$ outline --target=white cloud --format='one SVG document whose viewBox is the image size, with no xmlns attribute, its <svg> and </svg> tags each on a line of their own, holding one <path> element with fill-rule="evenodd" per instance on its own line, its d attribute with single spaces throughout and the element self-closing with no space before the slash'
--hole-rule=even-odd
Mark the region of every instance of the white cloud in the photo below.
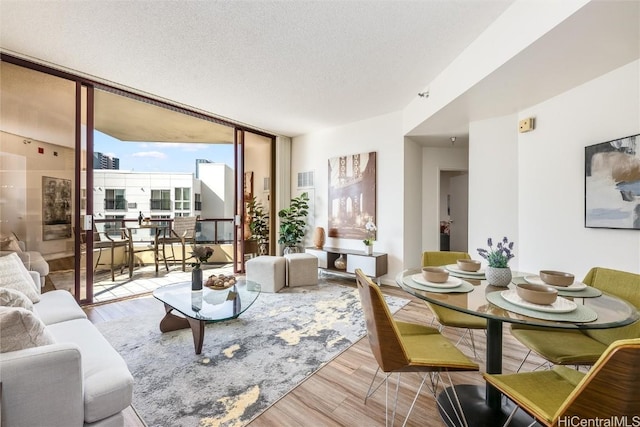
<svg viewBox="0 0 640 427">
<path fill-rule="evenodd" d="M 157 151 L 148 151 L 146 152 L 141 152 L 133 153 L 132 156 L 135 157 L 142 157 L 160 159 L 164 159 L 168 157 L 165 153 Z"/>
</svg>

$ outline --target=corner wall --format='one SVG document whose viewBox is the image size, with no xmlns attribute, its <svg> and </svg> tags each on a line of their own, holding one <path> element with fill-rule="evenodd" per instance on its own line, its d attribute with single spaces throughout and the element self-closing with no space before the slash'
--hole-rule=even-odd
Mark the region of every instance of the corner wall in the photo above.
<svg viewBox="0 0 640 427">
<path fill-rule="evenodd" d="M 505 237 L 515 242 L 516 258 L 509 263 L 512 269 L 517 269 L 521 254 L 521 240 L 518 235 L 519 224 L 518 211 L 518 172 L 517 115 L 511 115 L 482 121 L 472 122 L 470 126 L 469 153 L 469 228 L 468 241 L 469 253 L 473 259 L 480 259 L 476 248 L 486 248 L 488 238 L 493 238 L 494 242 Z"/>
<path fill-rule="evenodd" d="M 429 147 L 423 147 L 422 152 L 422 203 L 421 207 L 422 215 L 422 251 L 440 251 L 440 234 L 439 230 L 440 218 L 440 171 L 467 170 L 469 153 L 467 149 L 458 147 L 451 148 Z M 420 265 L 421 257 L 417 263 L 412 265 Z"/>
<path fill-rule="evenodd" d="M 394 276 L 403 270 L 403 236 L 405 232 L 404 215 L 405 198 L 404 191 L 404 139 L 402 135 L 402 114 L 397 112 L 338 127 L 308 134 L 293 138 L 291 158 L 291 195 L 296 193 L 296 177 L 298 172 L 314 171 L 315 179 L 315 216 L 310 222 L 327 229 L 328 219 L 327 199 L 328 195 L 328 159 L 336 156 L 375 151 L 377 155 L 377 215 L 378 234 L 373 251 L 388 253 L 388 274 L 382 278 L 385 283 L 394 283 Z M 360 240 L 332 238 L 327 237 L 325 246 L 363 250 L 363 244 Z M 313 230 L 307 230 L 304 243 L 306 247 L 311 245 Z"/>
</svg>

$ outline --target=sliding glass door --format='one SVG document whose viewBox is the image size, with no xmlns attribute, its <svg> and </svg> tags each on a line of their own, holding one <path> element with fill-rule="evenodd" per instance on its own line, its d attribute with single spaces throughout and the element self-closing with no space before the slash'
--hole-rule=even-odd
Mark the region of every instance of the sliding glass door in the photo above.
<svg viewBox="0 0 640 427">
<path fill-rule="evenodd" d="M 258 254 L 246 207 L 253 198 L 263 204 L 266 212 L 272 212 L 275 137 L 232 125 L 227 122 L 107 86 L 3 54 L 1 68 L 0 172 L 3 184 L 0 188 L 0 234 L 14 237 L 25 249 L 41 255 L 41 270 L 49 288 L 68 289 L 80 302 L 91 303 L 128 295 L 124 291 L 144 266 L 156 263 L 157 255 L 144 250 L 153 239 L 148 230 L 137 230 L 124 236 L 123 231 L 142 217 L 161 227 L 164 233 L 169 234 L 176 217 L 196 217 L 195 244 L 211 246 L 216 250 L 210 262 L 218 266 L 229 265 L 237 272 L 244 272 L 244 260 Z M 131 245 L 118 245 L 113 252 L 104 249 L 105 238 L 130 240 Z M 268 254 L 274 246 L 274 233 L 271 229 L 266 238 Z"/>
</svg>

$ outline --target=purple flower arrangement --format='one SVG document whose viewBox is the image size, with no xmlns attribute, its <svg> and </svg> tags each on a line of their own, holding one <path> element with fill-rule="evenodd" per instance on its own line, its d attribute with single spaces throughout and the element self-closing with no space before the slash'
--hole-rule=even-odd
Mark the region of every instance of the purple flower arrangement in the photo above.
<svg viewBox="0 0 640 427">
<path fill-rule="evenodd" d="M 480 256 L 487 260 L 490 267 L 499 268 L 506 268 L 510 259 L 514 257 L 513 250 L 514 242 L 510 242 L 505 236 L 502 241 L 498 242 L 495 248 L 493 246 L 492 238 L 488 238 L 487 242 L 489 249 L 479 248 L 477 250 Z"/>
</svg>

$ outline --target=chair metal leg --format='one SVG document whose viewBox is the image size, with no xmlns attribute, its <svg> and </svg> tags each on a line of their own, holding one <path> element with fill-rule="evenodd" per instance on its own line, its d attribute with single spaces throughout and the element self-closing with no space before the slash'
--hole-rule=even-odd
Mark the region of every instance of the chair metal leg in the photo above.
<svg viewBox="0 0 640 427">
<path fill-rule="evenodd" d="M 449 403 L 454 410 L 455 411 L 456 419 L 460 426 L 469 427 L 461 405 L 458 395 L 451 379 L 448 371 L 446 371 L 447 379 L 448 377 L 449 387 L 443 386 L 443 392 L 446 396 Z M 448 414 L 438 399 L 436 399 L 438 406 L 443 409 L 442 413 L 446 415 L 448 420 L 448 423 L 452 425 L 456 425 L 454 421 Z M 448 391 L 450 389 L 453 393 L 453 400 Z"/>
<path fill-rule="evenodd" d="M 114 266 L 114 260 L 115 252 L 113 244 L 112 243 L 110 250 L 111 258 L 110 263 L 111 271 L 111 275 L 112 281 L 115 281 Z"/>
<path fill-rule="evenodd" d="M 185 272 L 186 270 L 186 244 L 183 240 L 182 245 L 182 271 Z"/>
<path fill-rule="evenodd" d="M 366 404 L 368 398 L 384 383 L 384 378 L 376 388 L 372 390 L 372 388 L 378 373 L 380 369 L 380 367 L 378 366 L 373 376 L 366 394 L 364 400 L 364 404 Z"/>
<path fill-rule="evenodd" d="M 414 398 L 403 423 L 403 427 L 405 427 L 405 426 L 414 407 L 417 400 L 426 381 L 429 377 L 428 373 L 424 375 L 420 385 L 414 397 Z"/>
<path fill-rule="evenodd" d="M 517 369 L 516 372 L 517 374 L 520 371 L 528 357 L 531 353 L 532 349 L 531 351 L 530 349 L 524 357 Z"/>
</svg>

